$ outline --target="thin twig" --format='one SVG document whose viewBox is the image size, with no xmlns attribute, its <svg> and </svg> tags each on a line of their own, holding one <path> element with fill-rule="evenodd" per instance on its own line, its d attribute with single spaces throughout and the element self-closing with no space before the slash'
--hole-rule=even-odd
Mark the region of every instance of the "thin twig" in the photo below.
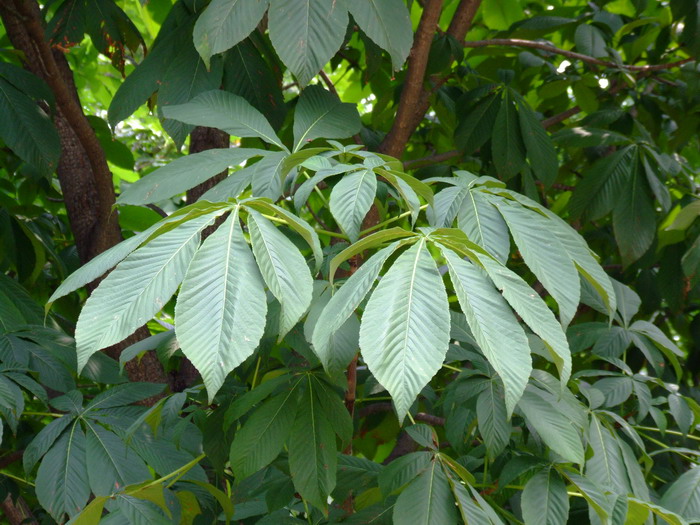
<svg viewBox="0 0 700 525">
<path fill-rule="evenodd" d="M 404 169 L 414 169 L 425 166 L 435 164 L 461 156 L 462 152 L 458 150 L 452 150 L 450 151 L 416 159 L 409 160 L 404 162 Z"/>
<path fill-rule="evenodd" d="M 636 72 L 649 72 L 666 70 L 675 68 L 695 60 L 695 58 L 691 57 L 664 64 L 645 65 L 643 66 L 635 65 L 619 64 L 579 53 L 559 48 L 546 42 L 517 39 L 489 39 L 487 40 L 469 41 L 463 42 L 463 46 L 469 48 L 477 48 L 495 46 L 504 46 L 534 48 L 576 60 L 580 60 L 586 63 L 590 64 Z"/>
</svg>

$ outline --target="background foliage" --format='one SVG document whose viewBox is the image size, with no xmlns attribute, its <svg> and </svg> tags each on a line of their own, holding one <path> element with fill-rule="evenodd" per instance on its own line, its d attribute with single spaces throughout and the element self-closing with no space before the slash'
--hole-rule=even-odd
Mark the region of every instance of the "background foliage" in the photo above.
<svg viewBox="0 0 700 525">
<path fill-rule="evenodd" d="M 572 0 L 177 0 L 10 0 L 0 4 L 0 503 L 6 523 L 256 523 L 682 524 L 700 522 L 700 390 L 700 206 L 698 201 L 700 1 Z"/>
</svg>

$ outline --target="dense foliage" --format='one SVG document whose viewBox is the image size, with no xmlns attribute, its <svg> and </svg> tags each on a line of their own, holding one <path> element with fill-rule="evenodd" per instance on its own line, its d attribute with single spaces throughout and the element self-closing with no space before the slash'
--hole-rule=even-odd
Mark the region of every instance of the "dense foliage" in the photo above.
<svg viewBox="0 0 700 525">
<path fill-rule="evenodd" d="M 235 0 L 6 0 L 0 4 L 0 504 L 6 523 L 361 524 L 700 524 L 700 200 L 700 66 L 700 2 L 696 0 Z"/>
</svg>

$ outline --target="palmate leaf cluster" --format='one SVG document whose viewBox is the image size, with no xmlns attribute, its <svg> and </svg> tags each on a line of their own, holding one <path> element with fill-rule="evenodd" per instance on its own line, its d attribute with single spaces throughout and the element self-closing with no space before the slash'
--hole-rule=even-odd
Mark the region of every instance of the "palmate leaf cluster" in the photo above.
<svg viewBox="0 0 700 525">
<path fill-rule="evenodd" d="M 700 261 L 697 192 L 697 67 L 693 61 L 657 75 L 625 65 L 690 58 L 698 53 L 697 1 L 532 2 L 485 0 L 478 7 L 464 46 L 489 38 L 529 42 L 525 51 L 493 43 L 464 48 L 453 23 L 468 2 L 377 0 L 227 0 L 162 2 L 61 0 L 42 6 L 47 39 L 71 64 L 90 120 L 118 189 L 113 209 L 126 239 L 79 266 L 71 241 L 72 213 L 60 198 L 69 191 L 53 179 L 64 139 L 52 90 L 14 58 L 0 66 L 0 232 L 0 504 L 18 497 L 45 523 L 440 524 L 683 524 L 700 522 L 699 403 L 693 360 Z M 386 152 L 420 53 L 414 48 L 430 5 L 442 7 L 416 104 L 430 107 L 399 159 Z M 196 130 L 225 132 L 225 146 L 179 155 Z M 126 376 L 156 362 L 169 386 Z M 207 184 L 197 201 L 189 196 Z"/>
</svg>

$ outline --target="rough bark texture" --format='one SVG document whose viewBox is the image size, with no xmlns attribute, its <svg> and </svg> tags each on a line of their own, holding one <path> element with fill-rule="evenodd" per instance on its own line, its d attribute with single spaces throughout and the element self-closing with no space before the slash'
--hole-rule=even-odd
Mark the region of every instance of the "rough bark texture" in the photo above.
<svg viewBox="0 0 700 525">
<path fill-rule="evenodd" d="M 2 512 L 0 515 L 5 517 L 10 525 L 33 525 L 39 523 L 31 511 L 27 503 L 20 497 L 15 500 L 14 501 L 9 493 L 4 500 L 0 504 L 0 509 Z"/>
<path fill-rule="evenodd" d="M 447 76 L 434 79 L 434 87 L 429 89 L 425 84 L 425 73 L 430 50 L 442 7 L 442 0 L 429 0 L 425 2 L 421 19 L 408 60 L 408 69 L 394 123 L 379 148 L 380 152 L 399 158 L 403 153 L 407 143 L 424 117 L 430 105 L 430 95 L 447 80 Z M 463 41 L 482 0 L 461 0 L 448 29 L 447 34 L 459 41 Z"/>
<path fill-rule="evenodd" d="M 116 212 L 112 210 L 115 200 L 112 178 L 103 150 L 83 111 L 68 62 L 62 53 L 51 48 L 44 33 L 44 24 L 38 4 L 32 0 L 0 0 L 0 17 L 13 46 L 24 54 L 25 68 L 46 82 L 54 95 L 56 102 L 56 110 L 53 119 L 60 138 L 61 152 L 57 172 L 71 228 L 80 259 L 84 263 L 122 240 Z M 132 361 L 126 367 L 129 378 L 134 381 L 169 382 L 155 355 L 147 354 L 140 362 Z M 123 348 L 149 335 L 144 326 L 123 342 L 106 350 L 109 355 L 117 359 Z"/>
</svg>

